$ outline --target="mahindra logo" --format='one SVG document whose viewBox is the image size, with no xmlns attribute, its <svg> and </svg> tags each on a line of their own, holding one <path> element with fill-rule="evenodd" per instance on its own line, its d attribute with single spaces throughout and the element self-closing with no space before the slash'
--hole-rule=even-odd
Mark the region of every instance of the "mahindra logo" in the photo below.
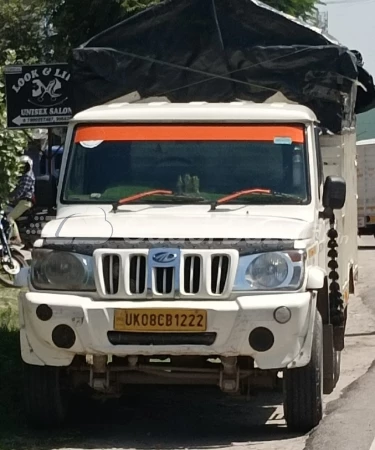
<svg viewBox="0 0 375 450">
<path fill-rule="evenodd" d="M 170 263 L 176 260 L 178 254 L 166 252 L 161 252 L 159 253 L 158 253 L 153 256 L 153 260 L 158 263 Z"/>
</svg>

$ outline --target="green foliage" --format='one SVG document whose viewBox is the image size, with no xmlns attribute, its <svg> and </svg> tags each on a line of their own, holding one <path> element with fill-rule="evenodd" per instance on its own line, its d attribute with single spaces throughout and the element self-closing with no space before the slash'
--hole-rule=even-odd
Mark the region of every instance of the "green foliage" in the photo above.
<svg viewBox="0 0 375 450">
<path fill-rule="evenodd" d="M 44 0 L 46 7 L 46 16 L 50 27 L 53 31 L 52 35 L 48 38 L 48 45 L 53 48 L 54 61 L 65 61 L 69 59 L 71 50 L 84 43 L 92 37 L 110 27 L 118 23 L 127 17 L 149 6 L 159 3 L 160 0 L 53 0 Z"/>
<path fill-rule="evenodd" d="M 50 37 L 49 42 L 53 49 L 55 61 L 65 61 L 69 59 L 71 50 L 82 44 L 98 33 L 121 21 L 125 13 L 121 4 L 121 0 L 46 0 L 48 14 L 47 19 L 53 31 L 53 35 Z"/>
<path fill-rule="evenodd" d="M 6 125 L 6 108 L 4 82 L 0 81 L 0 202 L 4 201 L 15 186 L 19 172 L 19 166 L 18 157 L 23 154 L 27 144 L 27 140 L 23 132 L 7 130 Z M 16 61 L 16 52 L 8 50 L 4 52 L 5 54 L 5 64 L 14 64 Z M 3 80 L 3 67 L 0 67 L 0 80 Z"/>
<path fill-rule="evenodd" d="M 0 2 L 0 126 L 0 202 L 5 200 L 10 192 L 15 186 L 19 172 L 18 158 L 25 150 L 27 143 L 24 132 L 11 131 L 6 129 L 6 104 L 3 71 L 3 66 L 22 62 L 33 63 L 43 61 L 45 53 L 46 29 L 43 17 L 45 5 L 43 0 L 8 0 Z"/>
<path fill-rule="evenodd" d="M 147 7 L 160 3 L 160 0 L 122 0 L 121 5 L 121 6 L 126 13 L 135 13 Z"/>
<path fill-rule="evenodd" d="M 317 2 L 316 0 L 263 0 L 263 2 L 274 8 L 296 17 L 302 18 L 303 19 L 307 19 L 311 17 L 315 10 L 315 6 Z"/>
<path fill-rule="evenodd" d="M 17 49 L 17 57 L 26 62 L 49 61 L 62 62 L 68 60 L 72 49 L 82 44 L 95 35 L 145 8 L 160 2 L 162 0 L 8 0 L 0 2 L 0 65 L 4 64 L 4 49 Z M 306 19 L 311 16 L 315 9 L 316 0 L 263 0 L 266 4 L 292 15 Z"/>
<path fill-rule="evenodd" d="M 64 61 L 68 59 L 72 49 L 77 47 L 85 42 L 95 35 L 116 24 L 122 20 L 140 11 L 145 8 L 160 2 L 159 0 L 50 0 L 45 0 L 48 13 L 48 20 L 50 25 L 54 31 L 54 35 L 49 39 L 54 51 L 54 59 L 57 61 Z M 314 12 L 316 0 L 263 0 L 266 4 L 294 16 L 306 19 Z"/>
<path fill-rule="evenodd" d="M 0 65 L 5 64 L 6 55 L 5 51 L 9 49 L 16 49 L 18 58 L 23 61 L 34 62 L 40 60 L 43 56 L 45 50 L 43 46 L 46 32 L 43 19 L 45 5 L 43 0 L 2 0 L 0 3 Z"/>
</svg>

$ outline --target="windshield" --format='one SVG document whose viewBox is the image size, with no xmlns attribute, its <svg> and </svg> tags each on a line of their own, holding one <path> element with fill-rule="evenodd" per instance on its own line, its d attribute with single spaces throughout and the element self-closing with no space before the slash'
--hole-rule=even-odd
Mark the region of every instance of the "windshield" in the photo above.
<svg viewBox="0 0 375 450">
<path fill-rule="evenodd" d="M 173 191 L 171 196 L 145 196 L 134 203 L 167 203 L 173 200 L 174 194 L 184 196 L 184 202 L 189 203 L 189 197 L 199 197 L 201 201 L 212 202 L 222 197 L 245 189 L 264 188 L 286 196 L 256 194 L 235 198 L 228 203 L 239 204 L 265 203 L 270 204 L 294 204 L 308 202 L 309 196 L 304 126 L 299 125 L 219 125 L 191 125 L 167 126 L 143 125 L 81 126 L 76 128 L 73 147 L 70 152 L 61 201 L 65 203 L 113 203 L 125 197 L 148 191 L 161 190 Z"/>
</svg>

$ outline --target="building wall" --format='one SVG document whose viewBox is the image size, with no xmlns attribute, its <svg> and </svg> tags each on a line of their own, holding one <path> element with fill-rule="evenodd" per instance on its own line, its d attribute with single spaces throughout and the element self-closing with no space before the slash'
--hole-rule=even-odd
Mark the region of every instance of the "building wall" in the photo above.
<svg viewBox="0 0 375 450">
<path fill-rule="evenodd" d="M 371 139 L 375 138 L 375 110 L 371 110 L 365 113 L 357 115 L 357 140 L 364 140 Z"/>
</svg>

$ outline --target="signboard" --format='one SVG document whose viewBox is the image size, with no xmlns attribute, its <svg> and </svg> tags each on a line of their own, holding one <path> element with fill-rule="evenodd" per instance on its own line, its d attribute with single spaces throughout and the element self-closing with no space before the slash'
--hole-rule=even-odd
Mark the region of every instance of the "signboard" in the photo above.
<svg viewBox="0 0 375 450">
<path fill-rule="evenodd" d="M 70 79 L 71 77 L 70 68 L 68 64 L 48 64 L 44 65 L 33 65 L 25 66 L 19 65 L 7 66 L 4 68 L 6 87 L 7 109 L 7 126 L 12 129 L 57 127 L 66 125 L 72 116 L 72 104 Z"/>
</svg>

